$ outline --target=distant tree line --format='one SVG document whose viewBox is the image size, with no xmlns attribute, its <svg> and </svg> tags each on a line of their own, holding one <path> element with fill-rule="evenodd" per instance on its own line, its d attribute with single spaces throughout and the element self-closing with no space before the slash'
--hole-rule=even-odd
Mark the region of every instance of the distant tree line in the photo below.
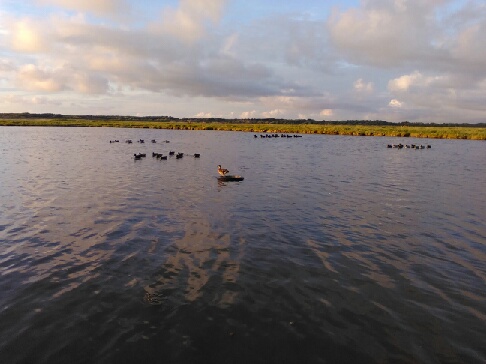
<svg viewBox="0 0 486 364">
<path fill-rule="evenodd" d="M 334 121 L 307 119 L 295 119 L 263 118 L 232 119 L 218 118 L 179 118 L 168 116 L 138 116 L 116 115 L 66 115 L 50 113 L 31 113 L 26 112 L 22 113 L 0 113 L 0 119 L 46 119 L 69 120 L 101 120 L 124 121 L 142 121 L 171 122 L 178 121 L 183 122 L 214 123 L 269 124 L 306 124 L 329 125 L 359 125 L 382 126 L 390 125 L 393 126 L 418 126 L 451 127 L 457 126 L 466 127 L 486 127 L 486 123 L 471 124 L 463 123 L 439 123 L 441 124 L 431 123 L 413 122 L 405 121 L 396 123 L 380 120 L 338 120 Z"/>
</svg>

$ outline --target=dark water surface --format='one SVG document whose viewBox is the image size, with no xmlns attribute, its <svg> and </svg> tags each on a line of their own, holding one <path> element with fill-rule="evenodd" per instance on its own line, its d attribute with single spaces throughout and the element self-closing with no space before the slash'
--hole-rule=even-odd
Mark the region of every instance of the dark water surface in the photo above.
<svg viewBox="0 0 486 364">
<path fill-rule="evenodd" d="M 0 363 L 469 363 L 486 363 L 486 143 L 480 141 L 403 139 L 309 135 L 298 138 L 261 139 L 247 133 L 100 128 L 0 127 Z M 219 184 L 215 176 L 217 163 L 246 179 L 242 182 Z M 170 152 L 201 153 L 200 160 L 190 156 L 162 161 L 152 158 L 151 152 Z M 430 144 L 431 150 L 387 149 L 387 143 Z M 141 151 L 148 157 L 134 162 L 132 155 Z M 123 143 L 129 137 L 134 144 Z M 135 142 L 143 137 L 145 144 Z"/>
</svg>

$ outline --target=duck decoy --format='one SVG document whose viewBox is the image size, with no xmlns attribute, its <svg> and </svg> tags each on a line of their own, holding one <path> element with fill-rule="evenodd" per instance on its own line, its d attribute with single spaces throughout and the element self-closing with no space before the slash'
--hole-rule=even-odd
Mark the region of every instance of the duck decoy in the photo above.
<svg viewBox="0 0 486 364">
<path fill-rule="evenodd" d="M 221 165 L 218 165 L 218 173 L 222 176 L 224 176 L 229 173 L 229 170 L 221 167 Z"/>
</svg>

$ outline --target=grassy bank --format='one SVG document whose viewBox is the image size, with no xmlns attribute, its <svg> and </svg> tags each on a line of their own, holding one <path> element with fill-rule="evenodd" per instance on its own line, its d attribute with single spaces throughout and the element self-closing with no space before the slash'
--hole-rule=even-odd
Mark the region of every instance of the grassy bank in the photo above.
<svg viewBox="0 0 486 364">
<path fill-rule="evenodd" d="M 216 122 L 170 121 L 132 121 L 71 119 L 66 120 L 60 119 L 28 119 L 0 119 L 0 126 L 56 126 L 79 127 L 109 127 L 132 128 L 167 129 L 182 130 L 211 130 L 252 132 L 256 134 L 263 133 L 317 134 L 373 136 L 416 137 L 421 138 L 454 139 L 486 140 L 486 127 L 447 126 L 381 125 L 354 125 L 300 124 L 266 124 L 258 123 L 254 124 L 248 123 Z"/>
</svg>

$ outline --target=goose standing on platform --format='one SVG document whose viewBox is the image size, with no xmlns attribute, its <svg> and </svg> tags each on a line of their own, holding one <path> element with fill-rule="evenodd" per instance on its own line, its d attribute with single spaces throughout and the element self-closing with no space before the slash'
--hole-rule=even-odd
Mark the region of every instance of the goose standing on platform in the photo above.
<svg viewBox="0 0 486 364">
<path fill-rule="evenodd" d="M 224 176 L 229 173 L 229 170 L 227 169 L 222 168 L 221 165 L 218 165 L 218 173 L 222 176 Z"/>
</svg>

